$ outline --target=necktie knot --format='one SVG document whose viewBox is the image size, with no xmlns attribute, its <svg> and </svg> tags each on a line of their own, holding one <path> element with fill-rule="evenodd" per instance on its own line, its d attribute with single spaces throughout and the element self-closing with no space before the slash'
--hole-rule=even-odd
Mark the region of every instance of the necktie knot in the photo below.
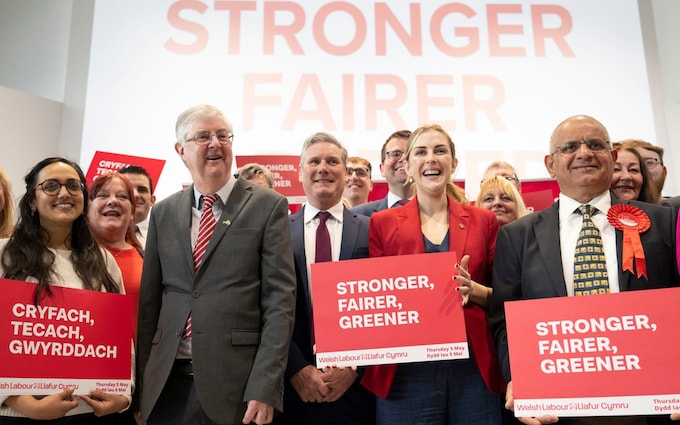
<svg viewBox="0 0 680 425">
<path fill-rule="evenodd" d="M 321 211 L 318 213 L 318 217 L 320 221 L 319 225 L 325 225 L 327 221 L 330 218 L 331 214 L 327 211 Z"/>
<path fill-rule="evenodd" d="M 409 201 L 408 197 L 397 201 L 392 204 L 391 208 L 398 207 L 406 205 Z"/>
<path fill-rule="evenodd" d="M 598 212 L 597 208 L 589 204 L 579 205 L 578 210 L 580 213 L 585 219 L 590 218 L 595 214 Z"/>
<path fill-rule="evenodd" d="M 212 207 L 216 201 L 219 195 L 215 194 L 211 194 L 213 195 L 202 195 L 201 198 L 200 198 L 203 204 L 202 209 L 202 211 L 212 209 Z"/>
</svg>

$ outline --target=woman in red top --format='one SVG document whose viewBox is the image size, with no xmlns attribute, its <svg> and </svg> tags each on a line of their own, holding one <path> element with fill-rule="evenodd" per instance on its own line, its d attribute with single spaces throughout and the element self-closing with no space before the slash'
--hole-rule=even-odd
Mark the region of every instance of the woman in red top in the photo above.
<svg viewBox="0 0 680 425">
<path fill-rule="evenodd" d="M 90 228 L 98 243 L 109 251 L 114 257 L 116 262 L 122 273 L 126 294 L 133 296 L 134 325 L 133 332 L 136 332 L 138 303 L 143 261 L 141 246 L 135 235 L 134 221 L 133 219 L 135 207 L 133 186 L 125 176 L 117 173 L 112 173 L 98 177 L 89 187 L 89 198 L 88 219 Z"/>
<path fill-rule="evenodd" d="M 471 359 L 465 359 L 368 367 L 361 381 L 378 396 L 377 421 L 380 425 L 404 423 L 415 424 L 500 424 L 503 384 L 488 327 L 486 309 L 492 288 L 475 282 L 490 282 L 496 237 L 499 225 L 495 215 L 488 210 L 461 204 L 460 193 L 453 185 L 451 177 L 456 168 L 455 148 L 449 135 L 438 125 L 419 127 L 411 136 L 404 154 L 405 171 L 416 186 L 416 196 L 405 206 L 375 213 L 371 218 L 369 230 L 369 251 L 371 257 L 446 251 L 456 251 L 460 260 L 457 279 L 464 304 L 464 314 Z"/>
</svg>

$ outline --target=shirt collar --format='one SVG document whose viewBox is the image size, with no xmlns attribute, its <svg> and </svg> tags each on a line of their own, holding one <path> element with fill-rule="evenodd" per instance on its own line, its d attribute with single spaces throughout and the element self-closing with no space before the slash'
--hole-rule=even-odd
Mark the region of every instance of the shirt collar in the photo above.
<svg viewBox="0 0 680 425">
<path fill-rule="evenodd" d="M 401 200 L 402 198 L 399 196 L 391 192 L 388 192 L 387 197 L 387 207 L 390 208 L 397 202 Z"/>
<path fill-rule="evenodd" d="M 579 202 L 561 193 L 559 194 L 559 215 L 560 221 L 566 220 L 582 203 Z M 587 202 L 587 204 L 594 206 L 597 210 L 606 214 L 611 206 L 611 194 L 608 190 Z"/>
<path fill-rule="evenodd" d="M 219 199 L 222 203 L 222 205 L 226 205 L 226 201 L 233 190 L 235 183 L 236 179 L 230 178 L 225 185 L 220 188 L 216 193 Z M 194 207 L 200 211 L 200 197 L 204 195 L 212 195 L 210 194 L 204 194 L 199 192 L 194 185 L 193 187 L 194 195 Z"/>
<path fill-rule="evenodd" d="M 148 230 L 149 222 L 149 218 L 147 217 L 146 219 L 136 224 L 137 228 L 141 233 L 145 234 Z"/>
<path fill-rule="evenodd" d="M 304 207 L 303 219 L 305 224 L 311 222 L 317 215 L 320 210 L 308 203 Z M 344 208 L 342 201 L 338 202 L 338 203 L 327 210 L 331 215 L 334 219 L 341 223 L 343 218 Z"/>
</svg>

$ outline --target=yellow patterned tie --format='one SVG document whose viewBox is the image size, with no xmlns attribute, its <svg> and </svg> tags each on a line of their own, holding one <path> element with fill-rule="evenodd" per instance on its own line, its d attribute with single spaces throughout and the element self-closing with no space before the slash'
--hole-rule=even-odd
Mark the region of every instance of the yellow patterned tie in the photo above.
<svg viewBox="0 0 680 425">
<path fill-rule="evenodd" d="M 601 294 L 609 293 L 608 276 L 605 257 L 601 235 L 591 218 L 598 210 L 589 204 L 580 206 L 577 211 L 581 213 L 583 217 L 582 227 L 576 245 L 574 261 L 574 296 Z"/>
</svg>

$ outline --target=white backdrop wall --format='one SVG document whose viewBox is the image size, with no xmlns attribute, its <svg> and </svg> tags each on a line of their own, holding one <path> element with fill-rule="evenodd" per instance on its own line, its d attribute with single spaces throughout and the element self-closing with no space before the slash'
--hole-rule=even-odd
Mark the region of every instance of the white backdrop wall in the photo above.
<svg viewBox="0 0 680 425">
<path fill-rule="evenodd" d="M 573 27 L 565 42 L 574 55 L 550 40 L 545 42 L 545 56 L 537 55 L 533 23 L 525 23 L 532 7 L 546 2 L 499 2 L 511 7 L 498 17 L 499 24 L 515 27 L 498 39 L 501 47 L 525 49 L 520 55 L 491 55 L 487 2 L 466 2 L 477 15 L 466 21 L 459 16 L 456 24 L 480 28 L 480 47 L 472 56 L 451 58 L 438 51 L 427 28 L 441 2 L 421 2 L 423 55 L 413 54 L 389 26 L 386 33 L 387 56 L 376 55 L 376 31 L 369 30 L 363 44 L 352 55 L 328 54 L 313 32 L 313 18 L 324 14 L 317 2 L 297 2 L 308 10 L 299 36 L 300 44 L 310 55 L 296 55 L 290 39 L 272 37 L 278 57 L 265 51 L 264 10 L 264 2 L 252 2 L 261 10 L 243 15 L 239 54 L 230 53 L 229 14 L 207 5 L 204 13 L 184 9 L 172 22 L 173 1 L 152 2 L 155 6 L 123 1 L 98 1 L 76 0 L 59 0 L 62 6 L 72 10 L 68 45 L 63 50 L 65 74 L 63 106 L 46 118 L 42 113 L 27 119 L 36 124 L 61 119 L 61 126 L 49 129 L 57 135 L 30 142 L 52 146 L 44 149 L 79 159 L 86 168 L 95 149 L 169 159 L 158 189 L 162 196 L 175 190 L 188 176 L 172 150 L 174 118 L 182 109 L 194 103 L 209 102 L 220 106 L 232 118 L 237 135 L 235 154 L 298 153 L 301 142 L 312 130 L 325 129 L 336 133 L 352 153 L 378 160 L 379 145 L 396 126 L 414 127 L 424 121 L 440 121 L 452 132 L 464 164 L 456 177 L 473 179 L 493 156 L 516 163 L 525 177 L 543 176 L 542 158 L 550 131 L 559 120 L 573 113 L 587 112 L 601 119 L 610 129 L 613 139 L 628 137 L 646 138 L 666 147 L 670 173 L 666 193 L 676 194 L 675 159 L 669 142 L 680 133 L 678 115 L 677 54 L 669 47 L 679 39 L 671 17 L 678 16 L 679 4 L 670 0 L 641 1 L 637 2 L 588 1 L 588 10 L 582 10 L 578 1 L 551 1 L 570 12 Z M 360 13 L 328 13 L 324 34 L 330 44 L 347 45 L 358 16 L 372 23 L 377 10 L 373 2 L 344 2 L 346 8 Z M 496 104 L 466 119 L 462 107 L 469 101 L 496 100 Z M 391 13 L 407 26 L 414 11 L 401 2 L 388 2 Z M 23 166 L 12 160 L 23 171 L 11 174 L 16 189 L 27 168 L 42 156 L 38 148 Z M 403 93 L 434 105 L 427 110 L 394 100 Z M 372 103 L 365 100 L 370 75 L 393 76 L 378 81 Z M 195 52 L 182 55 L 163 46 L 169 41 L 194 47 Z M 20 1 L 36 13 L 31 18 L 40 21 L 42 1 Z M 280 27 L 299 21 L 288 11 L 274 21 Z M 10 111 L 14 100 L 0 90 L 0 108 Z M 19 124 L 14 113 L 0 117 L 4 129 Z M 463 75 L 479 83 L 465 98 Z M 198 50 L 199 25 L 207 31 L 207 43 Z M 259 104 L 247 104 L 248 90 L 257 95 Z M 544 27 L 564 24 L 547 15 Z M 246 84 L 265 73 L 267 84 Z M 291 107 L 296 93 L 308 93 L 298 98 L 297 109 Z M 349 109 L 340 101 L 351 91 Z M 24 22 L 15 25 L 16 34 L 27 27 Z M 423 92 L 418 79 L 432 85 Z M 398 84 L 385 84 L 402 79 L 401 94 Z M 465 40 L 447 39 L 450 45 Z M 2 71 L 0 84 L 8 84 Z M 275 104 L 267 107 L 264 97 Z"/>
</svg>

